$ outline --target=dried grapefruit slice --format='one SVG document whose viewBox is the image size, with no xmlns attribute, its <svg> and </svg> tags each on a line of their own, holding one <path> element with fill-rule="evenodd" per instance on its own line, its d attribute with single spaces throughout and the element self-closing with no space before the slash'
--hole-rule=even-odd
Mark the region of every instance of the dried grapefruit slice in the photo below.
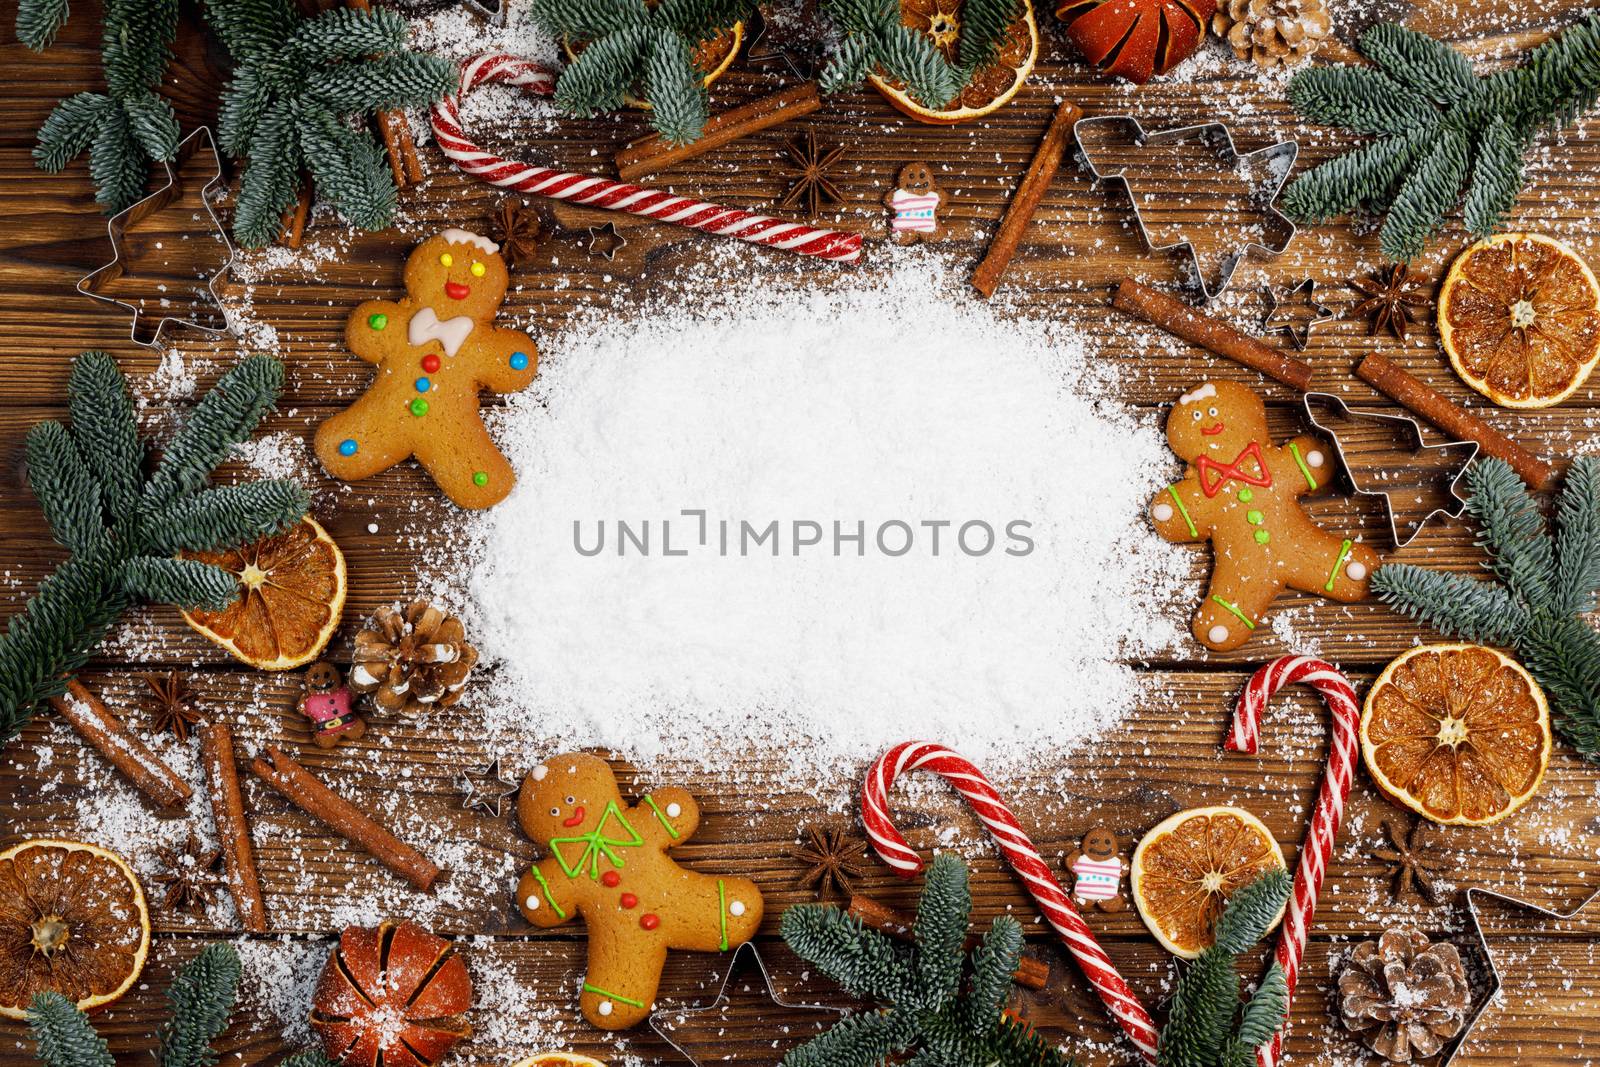
<svg viewBox="0 0 1600 1067">
<path fill-rule="evenodd" d="M 1234 807 L 1218 806 L 1186 810 L 1171 816 L 1148 832 L 1135 850 L 1131 866 L 1131 886 L 1134 900 L 1143 921 L 1162 946 L 1182 958 L 1195 959 L 1212 941 L 1212 929 L 1229 896 L 1268 870 L 1286 867 L 1282 851 L 1266 827 L 1250 812 Z"/>
<path fill-rule="evenodd" d="M 311 662 L 324 650 L 340 620 L 346 595 L 346 567 L 341 551 L 324 529 L 308 516 L 294 527 L 241 548 L 205 553 L 185 553 L 186 557 L 213 564 L 235 574 L 242 590 L 239 599 L 222 611 L 182 611 L 188 624 L 247 664 L 263 670 L 286 670 Z"/>
<path fill-rule="evenodd" d="M 151 934 L 145 896 L 131 869 L 119 856 L 98 846 L 38 838 L 0 852 L 0 1016 L 22 1020 L 35 994 L 57 992 L 88 1013 L 117 1001 L 137 982 L 146 962 Z"/>
<path fill-rule="evenodd" d="M 1039 54 L 1039 37 L 1031 0 L 1024 0 L 994 63 L 975 72 L 966 88 L 941 109 L 928 108 L 915 100 L 902 84 L 874 73 L 868 77 L 872 84 L 895 108 L 922 122 L 932 124 L 955 124 L 972 121 L 994 113 L 1016 95 L 1033 69 Z M 962 0 L 901 0 L 901 23 L 928 36 L 952 64 L 958 59 Z"/>
<path fill-rule="evenodd" d="M 1553 746 L 1548 707 L 1540 687 L 1519 664 L 1494 649 L 1472 644 L 1439 644 L 1414 647 L 1390 663 L 1372 686 L 1365 701 L 1360 734 L 1364 764 L 1384 795 L 1435 822 L 1454 825 L 1488 825 L 1507 817 L 1530 800 L 1542 782 Z"/>
<path fill-rule="evenodd" d="M 1468 247 L 1453 263 L 1440 294 L 1437 319 L 1440 341 L 1455 370 L 1469 386 L 1503 407 L 1538 408 L 1556 404 L 1580 388 L 1600 361 L 1600 282 L 1575 250 L 1561 241 L 1539 234 L 1514 233 L 1495 236 Z"/>
</svg>

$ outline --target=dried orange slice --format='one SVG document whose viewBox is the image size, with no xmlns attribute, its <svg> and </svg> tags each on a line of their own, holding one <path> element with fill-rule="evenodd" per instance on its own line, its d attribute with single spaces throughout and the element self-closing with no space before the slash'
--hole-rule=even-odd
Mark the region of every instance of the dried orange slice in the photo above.
<svg viewBox="0 0 1600 1067">
<path fill-rule="evenodd" d="M 1488 825 L 1507 817 L 1530 800 L 1542 783 L 1553 745 L 1547 700 L 1534 679 L 1517 663 L 1494 649 L 1472 644 L 1436 644 L 1413 648 L 1389 664 L 1373 685 L 1365 701 L 1360 734 L 1363 761 L 1382 792 L 1394 801 L 1438 823 L 1454 825 Z"/>
<path fill-rule="evenodd" d="M 184 553 L 185 557 L 213 564 L 235 574 L 242 590 L 239 599 L 222 611 L 182 611 L 189 625 L 247 664 L 263 670 L 286 670 L 311 662 L 324 650 L 340 620 L 346 595 L 346 567 L 341 551 L 324 529 L 308 516 L 293 528 L 240 548 L 208 553 Z"/>
<path fill-rule="evenodd" d="M 0 853 L 0 1016 L 22 1020 L 35 994 L 57 992 L 88 1013 L 119 1000 L 141 976 L 149 950 L 150 926 L 145 896 L 132 870 L 118 855 L 97 846 L 50 839 L 27 840 Z"/>
<path fill-rule="evenodd" d="M 1556 404 L 1581 387 L 1600 360 L 1600 287 L 1593 272 L 1572 247 L 1540 234 L 1513 233 L 1496 236 L 1472 245 L 1456 259 L 1447 276 L 1440 296 L 1437 316 L 1440 341 L 1455 370 L 1469 386 L 1503 407 L 1538 408 Z"/>
<path fill-rule="evenodd" d="M 551 1052 L 530 1057 L 519 1062 L 513 1067 L 608 1067 L 603 1062 L 580 1054 L 561 1052 Z"/>
<path fill-rule="evenodd" d="M 1252 813 L 1236 807 L 1216 806 L 1182 811 L 1163 821 L 1147 833 L 1136 849 L 1131 864 L 1131 891 L 1142 920 L 1164 948 L 1185 959 L 1197 958 L 1213 941 L 1213 926 L 1230 896 L 1268 870 L 1286 867 L 1282 851 L 1266 827 Z"/>
<path fill-rule="evenodd" d="M 990 115 L 1012 99 L 1025 83 L 1039 56 L 1039 37 L 1031 0 L 1023 0 L 1022 7 L 998 53 L 995 63 L 976 72 L 965 89 L 941 109 L 931 109 L 914 100 L 903 84 L 873 73 L 868 78 L 896 109 L 922 122 L 932 124 L 956 124 L 971 121 Z M 962 0 L 901 0 L 902 24 L 929 36 L 951 63 L 958 61 Z"/>
</svg>

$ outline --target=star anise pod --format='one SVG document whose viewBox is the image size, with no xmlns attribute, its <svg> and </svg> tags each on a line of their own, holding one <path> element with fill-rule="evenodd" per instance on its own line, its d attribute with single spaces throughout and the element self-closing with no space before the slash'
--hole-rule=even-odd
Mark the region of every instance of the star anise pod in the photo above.
<svg viewBox="0 0 1600 1067">
<path fill-rule="evenodd" d="M 1352 314 L 1369 316 L 1370 320 L 1369 335 L 1374 335 L 1387 327 L 1398 341 L 1406 341 L 1408 326 L 1416 321 L 1413 309 L 1426 307 L 1430 301 L 1422 291 L 1422 283 L 1409 277 L 1409 264 L 1399 263 L 1376 271 L 1364 278 L 1349 278 L 1346 283 L 1364 297 L 1351 308 Z"/>
<path fill-rule="evenodd" d="M 863 871 L 858 859 L 863 855 L 864 845 L 845 830 L 837 827 L 822 829 L 810 825 L 805 830 L 808 840 L 795 846 L 790 855 L 808 868 L 795 880 L 798 886 L 812 888 L 819 900 L 834 892 L 842 896 L 848 896 L 852 889 L 852 881 L 861 877 Z"/>
<path fill-rule="evenodd" d="M 824 204 L 837 205 L 843 202 L 844 195 L 828 174 L 844 156 L 844 148 L 836 146 L 825 149 L 818 145 L 814 132 L 808 130 L 802 138 L 788 140 L 786 147 L 787 159 L 780 160 L 776 166 L 793 177 L 793 181 L 785 195 L 779 202 L 781 206 L 792 207 L 804 201 L 805 213 L 808 217 L 818 214 Z"/>
<path fill-rule="evenodd" d="M 501 200 L 490 220 L 491 237 L 500 246 L 501 254 L 510 268 L 529 261 L 536 249 L 542 228 L 537 214 L 517 198 L 508 197 Z"/>
<path fill-rule="evenodd" d="M 1441 904 L 1445 897 L 1439 883 L 1439 876 L 1450 868 L 1450 864 L 1432 855 L 1427 848 L 1426 837 L 1429 831 L 1428 825 L 1420 819 L 1414 819 L 1409 831 L 1403 832 L 1396 820 L 1385 820 L 1383 827 L 1392 847 L 1373 849 L 1372 856 L 1384 864 L 1392 880 L 1391 893 L 1394 899 L 1400 900 L 1409 895 L 1419 895 L 1432 904 Z"/>
<path fill-rule="evenodd" d="M 143 679 L 151 691 L 143 697 L 142 703 L 149 716 L 154 730 L 171 732 L 179 741 L 186 741 L 193 726 L 202 721 L 203 717 L 196 706 L 196 699 L 184 677 L 175 669 L 163 675 L 146 674 Z"/>
<path fill-rule="evenodd" d="M 216 869 L 222 855 L 221 849 L 206 850 L 191 832 L 183 849 L 179 850 L 168 846 L 158 846 L 155 852 L 164 869 L 151 880 L 164 887 L 163 906 L 168 911 L 184 908 L 200 914 L 212 901 L 225 882 Z"/>
</svg>

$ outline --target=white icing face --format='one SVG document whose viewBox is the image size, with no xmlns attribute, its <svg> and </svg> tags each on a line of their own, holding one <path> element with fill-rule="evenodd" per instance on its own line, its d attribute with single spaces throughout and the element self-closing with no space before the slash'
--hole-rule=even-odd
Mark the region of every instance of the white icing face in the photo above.
<svg viewBox="0 0 1600 1067">
<path fill-rule="evenodd" d="M 543 764 L 539 764 L 530 771 L 530 777 L 535 781 L 543 781 L 549 772 L 549 768 Z"/>
<path fill-rule="evenodd" d="M 486 253 L 495 255 L 499 250 L 498 244 L 478 234 L 463 229 L 451 227 L 444 230 L 440 236 L 450 243 L 457 244 L 469 244 L 479 248 Z"/>
<path fill-rule="evenodd" d="M 1216 396 L 1216 387 L 1210 383 L 1205 383 L 1193 391 L 1179 396 L 1179 405 L 1192 403 Z"/>
</svg>

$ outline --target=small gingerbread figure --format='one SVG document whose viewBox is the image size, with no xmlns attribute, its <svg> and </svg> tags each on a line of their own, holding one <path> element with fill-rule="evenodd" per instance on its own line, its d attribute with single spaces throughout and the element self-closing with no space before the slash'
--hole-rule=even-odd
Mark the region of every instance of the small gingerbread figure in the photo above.
<svg viewBox="0 0 1600 1067">
<path fill-rule="evenodd" d="M 892 212 L 890 227 L 893 238 L 899 245 L 936 239 L 944 233 L 938 215 L 944 195 L 935 182 L 931 169 L 924 163 L 909 163 L 902 168 L 898 177 L 898 187 L 887 194 L 883 200 Z"/>
<path fill-rule="evenodd" d="M 1122 893 L 1122 881 L 1125 871 L 1114 834 L 1106 828 L 1096 827 L 1084 836 L 1079 847 L 1066 858 L 1066 867 L 1074 877 L 1073 898 L 1081 905 L 1109 913 L 1121 912 L 1128 904 Z"/>
<path fill-rule="evenodd" d="M 486 508 L 502 500 L 515 484 L 513 469 L 490 437 L 479 412 L 479 391 L 516 392 L 528 386 L 537 372 L 537 350 L 527 333 L 492 326 L 508 285 L 508 270 L 496 243 L 466 230 L 451 228 L 417 245 L 403 271 L 407 295 L 397 302 L 382 300 L 362 302 L 347 320 L 346 344 L 353 353 L 378 367 L 369 390 L 344 412 L 324 421 L 315 434 L 315 451 L 329 474 L 346 481 L 362 480 L 414 456 L 449 498 L 463 508 Z"/>
<path fill-rule="evenodd" d="M 320 748 L 331 749 L 344 741 L 358 739 L 364 735 L 366 727 L 365 721 L 351 710 L 351 694 L 336 666 L 325 661 L 318 661 L 308 668 L 305 678 L 305 690 L 299 708 L 315 727 L 314 740 Z"/>
<path fill-rule="evenodd" d="M 546 854 L 521 880 L 516 893 L 520 911 L 530 923 L 549 929 L 581 915 L 588 932 L 588 963 L 579 1003 L 586 1020 L 601 1029 L 618 1030 L 634 1026 L 649 1016 L 668 950 L 727 951 L 754 937 L 763 915 L 762 895 L 751 880 L 696 873 L 679 866 L 666 852 L 690 840 L 700 822 L 697 801 L 683 788 L 666 787 L 641 797 L 637 805 L 626 806 L 607 762 L 587 753 L 556 756 L 533 768 L 521 787 L 518 802 L 519 824 Z"/>
<path fill-rule="evenodd" d="M 1264 403 L 1252 390 L 1236 382 L 1207 382 L 1180 397 L 1166 423 L 1166 437 L 1173 451 L 1190 465 L 1183 480 L 1162 490 L 1151 503 L 1150 514 L 1159 535 L 1172 542 L 1211 541 L 1215 556 L 1209 590 L 1191 625 L 1195 638 L 1212 650 L 1227 651 L 1244 645 L 1260 625 L 1270 605 L 1285 587 L 1348 603 L 1364 599 L 1379 558 L 1370 547 L 1321 529 L 1306 515 L 1299 502 L 1300 496 L 1329 490 L 1331 479 L 1327 446 L 1307 435 L 1276 446 L 1270 444 Z"/>
</svg>

